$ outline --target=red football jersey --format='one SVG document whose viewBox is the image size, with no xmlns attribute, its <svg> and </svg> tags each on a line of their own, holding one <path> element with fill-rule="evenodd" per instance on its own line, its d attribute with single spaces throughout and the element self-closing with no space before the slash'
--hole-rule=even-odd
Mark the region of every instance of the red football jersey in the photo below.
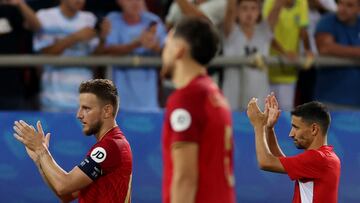
<svg viewBox="0 0 360 203">
<path fill-rule="evenodd" d="M 295 180 L 295 190 L 293 199 L 293 203 L 337 203 L 338 197 L 338 190 L 340 175 L 340 169 L 341 167 L 340 160 L 333 150 L 333 146 L 323 146 L 316 150 L 307 150 L 303 153 L 296 156 L 288 157 L 279 157 L 280 161 L 291 179 Z"/>
<path fill-rule="evenodd" d="M 178 142 L 193 142 L 197 143 L 199 147 L 198 162 L 199 167 L 198 187 L 196 195 L 196 203 L 236 203 L 235 198 L 233 168 L 233 148 L 232 125 L 231 113 L 227 102 L 216 84 L 206 74 L 195 78 L 185 87 L 177 90 L 170 96 L 167 103 L 163 128 L 163 159 L 164 163 L 163 192 L 163 203 L 170 203 L 170 192 L 173 170 L 173 166 L 171 156 L 171 144 Z"/>
<path fill-rule="evenodd" d="M 130 197 L 131 191 L 132 169 L 132 155 L 130 145 L 121 131 L 118 127 L 115 127 L 108 132 L 107 132 L 105 136 L 91 148 L 87 154 L 87 156 L 84 160 L 78 167 L 94 181 L 88 186 L 80 191 L 78 199 L 80 203 L 127 203 L 131 201 Z"/>
</svg>

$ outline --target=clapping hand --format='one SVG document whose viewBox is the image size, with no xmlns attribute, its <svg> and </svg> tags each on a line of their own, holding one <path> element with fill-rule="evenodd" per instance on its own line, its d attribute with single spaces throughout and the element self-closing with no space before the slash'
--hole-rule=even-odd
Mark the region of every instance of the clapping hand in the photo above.
<svg viewBox="0 0 360 203">
<path fill-rule="evenodd" d="M 15 121 L 13 129 L 15 130 L 14 136 L 18 141 L 24 144 L 27 152 L 31 159 L 35 162 L 38 160 L 38 153 L 45 149 L 48 149 L 49 145 L 50 137 L 50 133 L 47 133 L 45 137 L 40 121 L 37 122 L 37 132 L 34 127 L 21 120 L 19 121 Z"/>
<path fill-rule="evenodd" d="M 257 102 L 259 100 L 256 98 L 252 98 L 248 104 L 247 113 L 249 119 L 251 123 L 254 127 L 263 127 L 266 125 L 268 116 L 268 112 L 267 111 L 263 112 L 260 109 Z"/>
<path fill-rule="evenodd" d="M 273 128 L 276 123 L 277 122 L 280 115 L 281 111 L 279 108 L 279 105 L 277 100 L 274 94 L 275 93 L 271 93 L 271 95 L 268 95 L 265 101 L 265 112 L 267 112 L 267 120 L 266 127 L 271 128 Z"/>
<path fill-rule="evenodd" d="M 259 107 L 257 102 L 258 98 L 252 98 L 249 103 L 248 106 L 247 110 L 247 114 L 250 120 L 251 124 L 255 127 L 264 127 L 273 128 L 276 123 L 280 115 L 281 111 L 278 104 L 277 100 L 273 92 L 271 95 L 268 95 L 265 101 L 265 107 L 264 111 L 261 111 Z"/>
</svg>

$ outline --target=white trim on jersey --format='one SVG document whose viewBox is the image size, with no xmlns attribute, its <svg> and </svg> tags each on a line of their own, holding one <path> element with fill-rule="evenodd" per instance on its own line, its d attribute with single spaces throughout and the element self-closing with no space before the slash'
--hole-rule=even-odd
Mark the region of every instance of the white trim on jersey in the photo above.
<svg viewBox="0 0 360 203">
<path fill-rule="evenodd" d="M 313 196 L 314 182 L 312 181 L 306 182 L 302 182 L 298 181 L 300 192 L 301 199 L 301 203 L 312 203 L 313 201 Z"/>
</svg>

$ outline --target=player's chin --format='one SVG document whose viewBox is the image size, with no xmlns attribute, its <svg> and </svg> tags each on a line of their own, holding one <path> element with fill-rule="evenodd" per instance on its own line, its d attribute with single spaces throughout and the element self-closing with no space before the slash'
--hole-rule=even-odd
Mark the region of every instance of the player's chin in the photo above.
<svg viewBox="0 0 360 203">
<path fill-rule="evenodd" d="M 169 67 L 163 66 L 161 70 L 161 79 L 166 80 L 171 80 L 172 78 L 172 72 Z"/>
<path fill-rule="evenodd" d="M 305 149 L 305 147 L 295 141 L 294 142 L 294 143 L 297 149 Z"/>
<path fill-rule="evenodd" d="M 88 129 L 90 128 L 86 128 L 84 125 L 82 130 L 84 135 L 86 136 L 90 136 L 91 134 L 90 130 Z"/>
<path fill-rule="evenodd" d="M 91 136 L 92 134 L 93 133 L 88 130 L 83 129 L 83 134 L 86 136 Z"/>
</svg>

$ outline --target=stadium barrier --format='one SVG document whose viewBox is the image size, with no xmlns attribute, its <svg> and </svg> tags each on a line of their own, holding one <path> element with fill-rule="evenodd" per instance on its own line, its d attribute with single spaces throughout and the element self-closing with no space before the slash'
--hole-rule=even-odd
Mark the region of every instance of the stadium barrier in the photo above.
<svg viewBox="0 0 360 203">
<path fill-rule="evenodd" d="M 0 188 L 1 202 L 12 203 L 46 203 L 57 202 L 56 197 L 43 181 L 32 161 L 27 157 L 24 147 L 14 139 L 12 126 L 15 120 L 22 119 L 34 125 L 37 120 L 41 120 L 45 132 L 51 132 L 50 150 L 58 164 L 68 171 L 81 162 L 87 151 L 96 141 L 93 137 L 87 137 L 82 134 L 80 122 L 76 120 L 75 112 L 61 113 L 21 112 L 0 112 L 0 128 L 1 132 L 0 141 L 2 145 L 0 149 Z M 161 133 L 163 117 L 163 112 L 146 112 L 120 111 L 117 122 L 130 142 L 133 153 L 133 171 L 132 202 L 139 203 L 161 203 L 161 196 L 162 163 L 161 148 Z M 294 184 L 289 177 L 283 174 L 278 174 L 262 171 L 258 169 L 255 153 L 254 133 L 245 112 L 233 112 L 235 148 L 234 154 L 235 158 L 235 171 L 237 202 L 242 203 L 286 203 L 291 202 L 294 188 Z M 359 146 L 360 140 L 360 112 L 332 112 L 332 123 L 329 134 L 329 144 L 333 145 L 342 163 L 341 178 L 339 192 L 339 203 L 360 203 L 360 150 Z M 290 113 L 283 112 L 276 127 L 279 143 L 286 155 L 293 155 L 299 153 L 288 134 L 291 126 Z"/>
<path fill-rule="evenodd" d="M 142 67 L 146 66 L 159 67 L 161 66 L 161 59 L 158 57 L 127 56 L 118 57 L 116 56 L 96 56 L 76 57 L 60 56 L 38 55 L 0 55 L 0 67 L 23 66 L 54 65 L 55 66 L 106 66 L 115 65 L 125 67 Z M 360 59 L 356 58 L 339 58 L 320 56 L 316 56 L 312 58 L 306 57 L 300 57 L 294 60 L 290 60 L 283 57 L 265 57 L 258 55 L 251 57 L 217 57 L 211 62 L 210 67 L 217 67 L 239 66 L 243 65 L 260 66 L 283 65 L 292 65 L 301 68 L 307 68 L 311 66 L 320 67 L 337 67 L 342 66 L 346 67 L 353 66 L 360 66 Z"/>
</svg>

